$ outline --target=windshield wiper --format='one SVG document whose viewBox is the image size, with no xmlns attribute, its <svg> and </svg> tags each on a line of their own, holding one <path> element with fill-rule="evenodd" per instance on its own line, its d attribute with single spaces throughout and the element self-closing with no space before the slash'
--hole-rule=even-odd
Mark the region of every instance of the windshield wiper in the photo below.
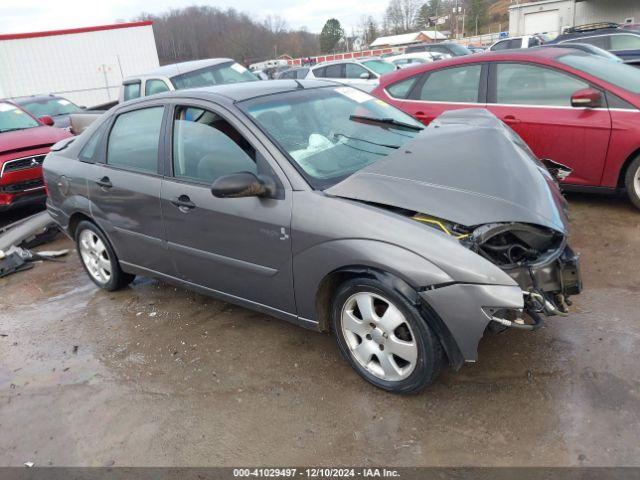
<svg viewBox="0 0 640 480">
<path fill-rule="evenodd" d="M 395 149 L 397 149 L 401 147 L 398 145 L 388 144 L 384 144 L 371 141 L 355 137 L 349 136 L 345 134 L 339 133 L 334 133 L 334 138 L 337 137 L 343 137 L 351 140 L 358 141 L 378 146 Z"/>
<path fill-rule="evenodd" d="M 376 124 L 385 125 L 389 125 L 403 129 L 414 131 L 420 131 L 424 129 L 424 127 L 407 123 L 390 118 L 379 118 L 366 116 L 356 115 L 350 115 L 349 119 L 353 121 L 364 123 Z"/>
<path fill-rule="evenodd" d="M 0 130 L 0 133 L 3 133 L 13 131 L 22 130 L 28 127 L 20 127 L 18 128 L 12 128 L 4 129 Z"/>
</svg>

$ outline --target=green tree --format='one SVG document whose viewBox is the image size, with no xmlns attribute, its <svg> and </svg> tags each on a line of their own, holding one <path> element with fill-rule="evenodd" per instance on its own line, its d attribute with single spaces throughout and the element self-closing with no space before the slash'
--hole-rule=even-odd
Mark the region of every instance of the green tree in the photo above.
<svg viewBox="0 0 640 480">
<path fill-rule="evenodd" d="M 426 3 L 421 6 L 416 19 L 416 23 L 417 27 L 423 30 L 430 26 L 429 18 L 430 14 L 429 8 L 429 4 Z"/>
<path fill-rule="evenodd" d="M 468 8 L 467 13 L 467 24 L 468 26 L 467 31 L 468 31 L 475 35 L 479 33 L 480 29 L 486 22 L 487 11 L 487 7 L 486 0 L 469 0 Z"/>
<path fill-rule="evenodd" d="M 332 52 L 340 41 L 344 36 L 344 31 L 339 21 L 334 18 L 330 18 L 325 24 L 320 34 L 320 48 L 323 53 L 328 53 Z"/>
</svg>

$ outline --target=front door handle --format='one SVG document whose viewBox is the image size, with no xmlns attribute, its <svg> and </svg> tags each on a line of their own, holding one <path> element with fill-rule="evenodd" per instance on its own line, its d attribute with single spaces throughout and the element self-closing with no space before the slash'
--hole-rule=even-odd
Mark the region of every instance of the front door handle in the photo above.
<svg viewBox="0 0 640 480">
<path fill-rule="evenodd" d="M 181 212 L 185 213 L 197 207 L 190 199 L 187 195 L 183 194 L 176 198 L 170 199 L 171 203 L 177 207 Z"/>
<path fill-rule="evenodd" d="M 508 124 L 516 124 L 522 122 L 513 115 L 505 115 L 507 116 L 503 117 L 503 121 Z"/>
<path fill-rule="evenodd" d="M 113 187 L 113 185 L 110 180 L 109 177 L 105 176 L 100 179 L 96 181 L 96 183 L 101 189 L 106 190 L 107 190 Z"/>
</svg>

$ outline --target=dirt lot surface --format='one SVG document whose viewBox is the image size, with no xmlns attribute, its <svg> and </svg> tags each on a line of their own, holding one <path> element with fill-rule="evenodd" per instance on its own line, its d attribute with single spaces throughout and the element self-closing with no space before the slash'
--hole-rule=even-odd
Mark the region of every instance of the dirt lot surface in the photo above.
<svg viewBox="0 0 640 480">
<path fill-rule="evenodd" d="M 585 292 L 576 299 L 571 317 L 550 319 L 539 332 L 511 331 L 483 339 L 478 362 L 457 372 L 447 371 L 433 386 L 417 396 L 397 396 L 383 392 L 362 381 L 340 357 L 332 337 L 141 277 L 129 288 L 116 293 L 100 292 L 87 278 L 74 251 L 64 264 L 39 264 L 33 269 L 0 280 L 0 465 L 105 465 L 211 466 L 272 465 L 640 465 L 640 285 L 640 214 L 623 200 L 607 197 L 571 196 L 573 245 L 582 255 Z M 69 240 L 60 240 L 46 248 L 73 247 Z"/>
</svg>

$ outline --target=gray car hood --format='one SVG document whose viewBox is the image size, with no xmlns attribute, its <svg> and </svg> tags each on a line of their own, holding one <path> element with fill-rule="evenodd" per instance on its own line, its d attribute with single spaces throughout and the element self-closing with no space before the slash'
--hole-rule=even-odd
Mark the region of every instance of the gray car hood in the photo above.
<svg viewBox="0 0 640 480">
<path fill-rule="evenodd" d="M 446 112 L 415 138 L 393 153 L 358 171 L 325 191 L 330 195 L 401 208 L 431 215 L 469 227 L 494 222 L 521 222 L 541 225 L 563 233 L 567 231 L 566 203 L 552 177 L 519 137 L 492 114 L 484 109 L 466 109 Z"/>
</svg>

